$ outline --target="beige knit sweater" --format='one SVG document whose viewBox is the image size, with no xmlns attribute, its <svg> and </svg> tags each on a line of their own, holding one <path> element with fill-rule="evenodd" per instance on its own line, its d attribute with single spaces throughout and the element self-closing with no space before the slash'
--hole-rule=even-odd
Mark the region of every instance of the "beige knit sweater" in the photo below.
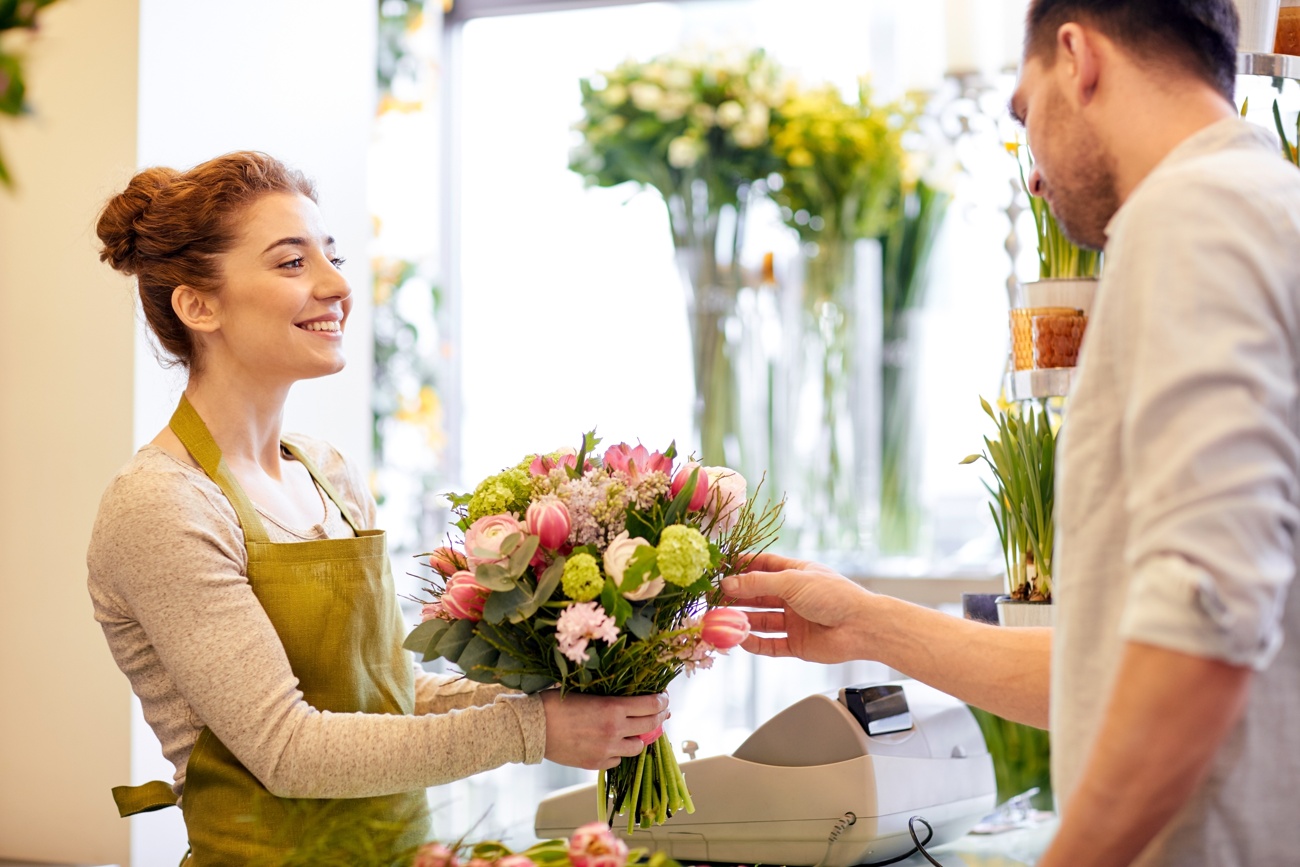
<svg viewBox="0 0 1300 867">
<path fill-rule="evenodd" d="M 201 730 L 207 726 L 273 794 L 283 797 L 345 798 L 390 794 L 439 784 L 512 762 L 540 763 L 545 745 L 545 717 L 540 699 L 456 678 L 430 675 L 417 667 L 415 716 L 323 712 L 306 704 L 277 635 L 246 580 L 246 548 L 235 512 L 221 491 L 205 474 L 156 447 L 145 446 L 113 480 L 102 499 L 88 551 L 89 591 L 111 652 L 142 703 L 144 715 L 175 767 L 174 790 L 182 793 L 186 763 Z M 374 527 L 376 507 L 360 475 L 328 444 L 297 435 L 291 439 L 329 479 L 363 527 Z M 289 528 L 261 512 L 271 541 L 290 542 L 353 535 L 336 506 L 322 495 L 322 522 L 308 529 Z"/>
</svg>

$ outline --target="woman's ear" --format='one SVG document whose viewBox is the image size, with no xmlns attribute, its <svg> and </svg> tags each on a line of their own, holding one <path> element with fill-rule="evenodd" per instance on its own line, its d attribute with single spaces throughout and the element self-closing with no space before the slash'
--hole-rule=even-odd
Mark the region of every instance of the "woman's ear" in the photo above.
<svg viewBox="0 0 1300 867">
<path fill-rule="evenodd" d="M 171 298 L 172 307 L 182 324 L 192 331 L 210 333 L 217 331 L 220 327 L 217 301 L 215 293 L 198 291 L 186 285 L 179 285 L 173 291 Z"/>
</svg>

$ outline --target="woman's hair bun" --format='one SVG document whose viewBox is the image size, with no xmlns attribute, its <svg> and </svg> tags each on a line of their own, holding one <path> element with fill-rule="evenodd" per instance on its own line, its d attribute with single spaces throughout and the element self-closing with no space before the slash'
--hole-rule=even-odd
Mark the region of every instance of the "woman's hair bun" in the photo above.
<svg viewBox="0 0 1300 867">
<path fill-rule="evenodd" d="M 138 242 L 145 217 L 156 196 L 170 185 L 181 174 L 175 170 L 163 167 L 155 167 L 143 170 L 134 176 L 125 190 L 109 201 L 101 213 L 96 228 L 97 234 L 104 247 L 100 250 L 100 260 L 109 263 L 113 269 L 129 275 L 138 272 L 139 246 Z"/>
</svg>

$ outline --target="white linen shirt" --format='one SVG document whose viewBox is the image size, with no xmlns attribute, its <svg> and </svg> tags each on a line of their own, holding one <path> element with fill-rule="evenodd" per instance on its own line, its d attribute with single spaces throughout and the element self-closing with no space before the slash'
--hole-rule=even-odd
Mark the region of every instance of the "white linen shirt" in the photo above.
<svg viewBox="0 0 1300 867">
<path fill-rule="evenodd" d="M 1052 668 L 1051 715 L 1054 786 L 1065 813 L 1115 681 L 1123 643 L 1129 640 L 1256 669 L 1246 712 L 1215 757 L 1209 776 L 1184 808 L 1135 863 L 1186 867 L 1279 864 L 1300 861 L 1300 656 L 1300 594 L 1287 594 L 1297 569 L 1297 529 L 1300 525 L 1300 374 L 1300 170 L 1281 159 L 1278 141 L 1257 126 L 1235 119 L 1215 123 L 1182 143 L 1136 188 L 1108 225 L 1105 265 L 1063 431 L 1057 496 L 1056 623 Z"/>
</svg>

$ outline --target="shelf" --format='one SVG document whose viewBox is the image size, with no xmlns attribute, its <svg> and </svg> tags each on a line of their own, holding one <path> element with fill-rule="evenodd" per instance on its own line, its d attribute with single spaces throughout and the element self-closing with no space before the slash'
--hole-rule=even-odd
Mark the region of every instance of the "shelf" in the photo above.
<svg viewBox="0 0 1300 867">
<path fill-rule="evenodd" d="M 1257 53 L 1238 53 L 1237 72 L 1243 75 L 1252 75 L 1279 78 L 1300 79 L 1300 56 Z"/>
<path fill-rule="evenodd" d="M 1076 368 L 1054 368 L 1046 369 L 1013 371 L 1010 378 L 1010 400 L 1015 401 L 1043 398 L 1068 396 L 1073 386 Z"/>
</svg>

